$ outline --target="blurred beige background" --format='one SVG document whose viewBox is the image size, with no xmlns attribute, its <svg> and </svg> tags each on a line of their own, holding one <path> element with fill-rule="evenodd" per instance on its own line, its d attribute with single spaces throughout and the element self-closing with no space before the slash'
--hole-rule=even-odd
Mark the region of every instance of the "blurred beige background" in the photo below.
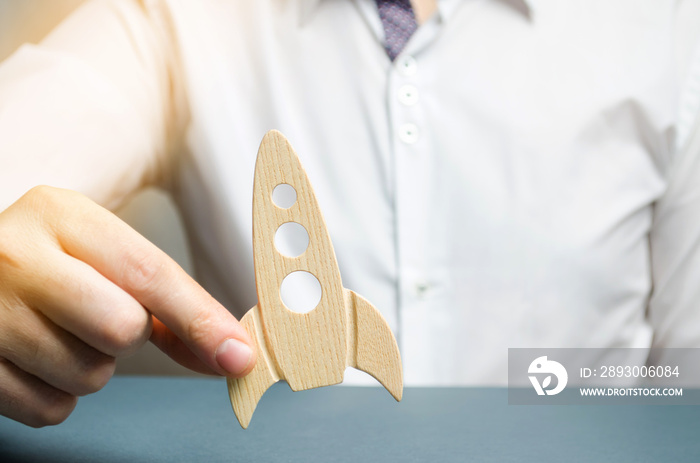
<svg viewBox="0 0 700 463">
<path fill-rule="evenodd" d="M 127 205 L 117 212 L 120 217 L 175 259 L 186 270 L 191 273 L 192 269 L 181 220 L 173 204 L 165 193 L 154 189 L 150 189 L 134 197 Z M 37 43 L 57 24 L 86 0 L 0 0 L 0 62 L 11 54 L 21 45 L 26 42 Z M 119 360 L 117 364 L 117 374 L 197 375 L 180 366 L 163 354 L 148 342 L 138 353 L 131 357 Z"/>
</svg>

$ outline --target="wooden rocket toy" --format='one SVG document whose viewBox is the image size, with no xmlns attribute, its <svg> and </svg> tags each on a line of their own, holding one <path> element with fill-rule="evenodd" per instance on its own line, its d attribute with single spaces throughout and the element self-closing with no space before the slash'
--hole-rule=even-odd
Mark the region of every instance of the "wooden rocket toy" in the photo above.
<svg viewBox="0 0 700 463">
<path fill-rule="evenodd" d="M 255 170 L 253 206 L 253 251 L 258 304 L 248 311 L 241 321 L 257 345 L 257 362 L 252 372 L 243 378 L 227 380 L 231 403 L 241 426 L 247 428 L 260 398 L 271 385 L 281 380 L 286 381 L 294 392 L 342 382 L 346 367 L 350 366 L 365 372 L 377 379 L 397 401 L 401 400 L 403 388 L 401 359 L 395 338 L 380 312 L 361 296 L 343 287 L 333 247 L 313 190 L 299 159 L 284 136 L 275 130 L 265 135 L 259 148 Z M 310 272 L 321 284 L 321 297 L 316 307 L 306 313 L 293 312 L 284 305 L 279 291 L 284 277 L 299 271 Z M 303 226 L 309 234 L 309 245 L 298 257 L 289 257 L 279 252 L 273 239 L 279 227 L 289 221 Z M 280 184 L 291 185 L 296 192 L 296 201 L 286 209 L 277 205 L 272 200 L 272 191 Z"/>
</svg>

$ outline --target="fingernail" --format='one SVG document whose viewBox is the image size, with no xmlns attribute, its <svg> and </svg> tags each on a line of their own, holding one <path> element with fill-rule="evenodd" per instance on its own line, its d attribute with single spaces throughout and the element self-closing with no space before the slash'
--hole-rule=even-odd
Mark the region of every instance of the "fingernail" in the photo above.
<svg viewBox="0 0 700 463">
<path fill-rule="evenodd" d="M 216 352 L 216 360 L 223 369 L 229 373 L 237 375 L 245 371 L 249 364 L 253 353 L 250 347 L 246 344 L 236 339 L 231 338 L 224 341 L 218 348 Z"/>
</svg>

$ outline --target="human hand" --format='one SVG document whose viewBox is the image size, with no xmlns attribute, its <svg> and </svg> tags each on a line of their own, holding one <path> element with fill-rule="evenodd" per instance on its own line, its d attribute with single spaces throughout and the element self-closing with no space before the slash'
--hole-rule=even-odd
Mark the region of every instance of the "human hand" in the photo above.
<svg viewBox="0 0 700 463">
<path fill-rule="evenodd" d="M 77 403 L 77 397 L 98 391 L 108 382 L 114 372 L 115 358 L 131 354 L 149 339 L 177 362 L 195 371 L 239 377 L 251 371 L 255 363 L 255 350 L 248 334 L 232 315 L 193 280 L 168 256 L 111 213 L 78 193 L 49 187 L 36 187 L 0 214 L 0 414 L 34 427 L 57 424 L 66 419 Z"/>
</svg>

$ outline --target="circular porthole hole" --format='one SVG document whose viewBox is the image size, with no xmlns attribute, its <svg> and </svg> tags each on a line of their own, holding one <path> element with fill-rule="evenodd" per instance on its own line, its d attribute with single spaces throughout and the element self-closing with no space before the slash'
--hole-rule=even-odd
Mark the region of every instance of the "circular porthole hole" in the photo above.
<svg viewBox="0 0 700 463">
<path fill-rule="evenodd" d="M 275 205 L 283 209 L 286 209 L 292 206 L 296 202 L 297 198 L 296 190 L 291 185 L 285 183 L 277 185 L 273 190 L 272 195 L 272 200 Z"/>
<path fill-rule="evenodd" d="M 322 295 L 322 291 L 320 283 L 314 275 L 305 271 L 294 271 L 285 277 L 280 287 L 280 294 L 283 304 L 290 310 L 297 313 L 307 313 L 313 310 L 319 304 Z"/>
<path fill-rule="evenodd" d="M 308 247 L 309 243 L 309 236 L 307 231 L 301 224 L 294 222 L 285 222 L 277 230 L 274 237 L 274 243 L 277 250 L 283 255 L 289 257 L 297 257 L 304 253 Z"/>
</svg>

